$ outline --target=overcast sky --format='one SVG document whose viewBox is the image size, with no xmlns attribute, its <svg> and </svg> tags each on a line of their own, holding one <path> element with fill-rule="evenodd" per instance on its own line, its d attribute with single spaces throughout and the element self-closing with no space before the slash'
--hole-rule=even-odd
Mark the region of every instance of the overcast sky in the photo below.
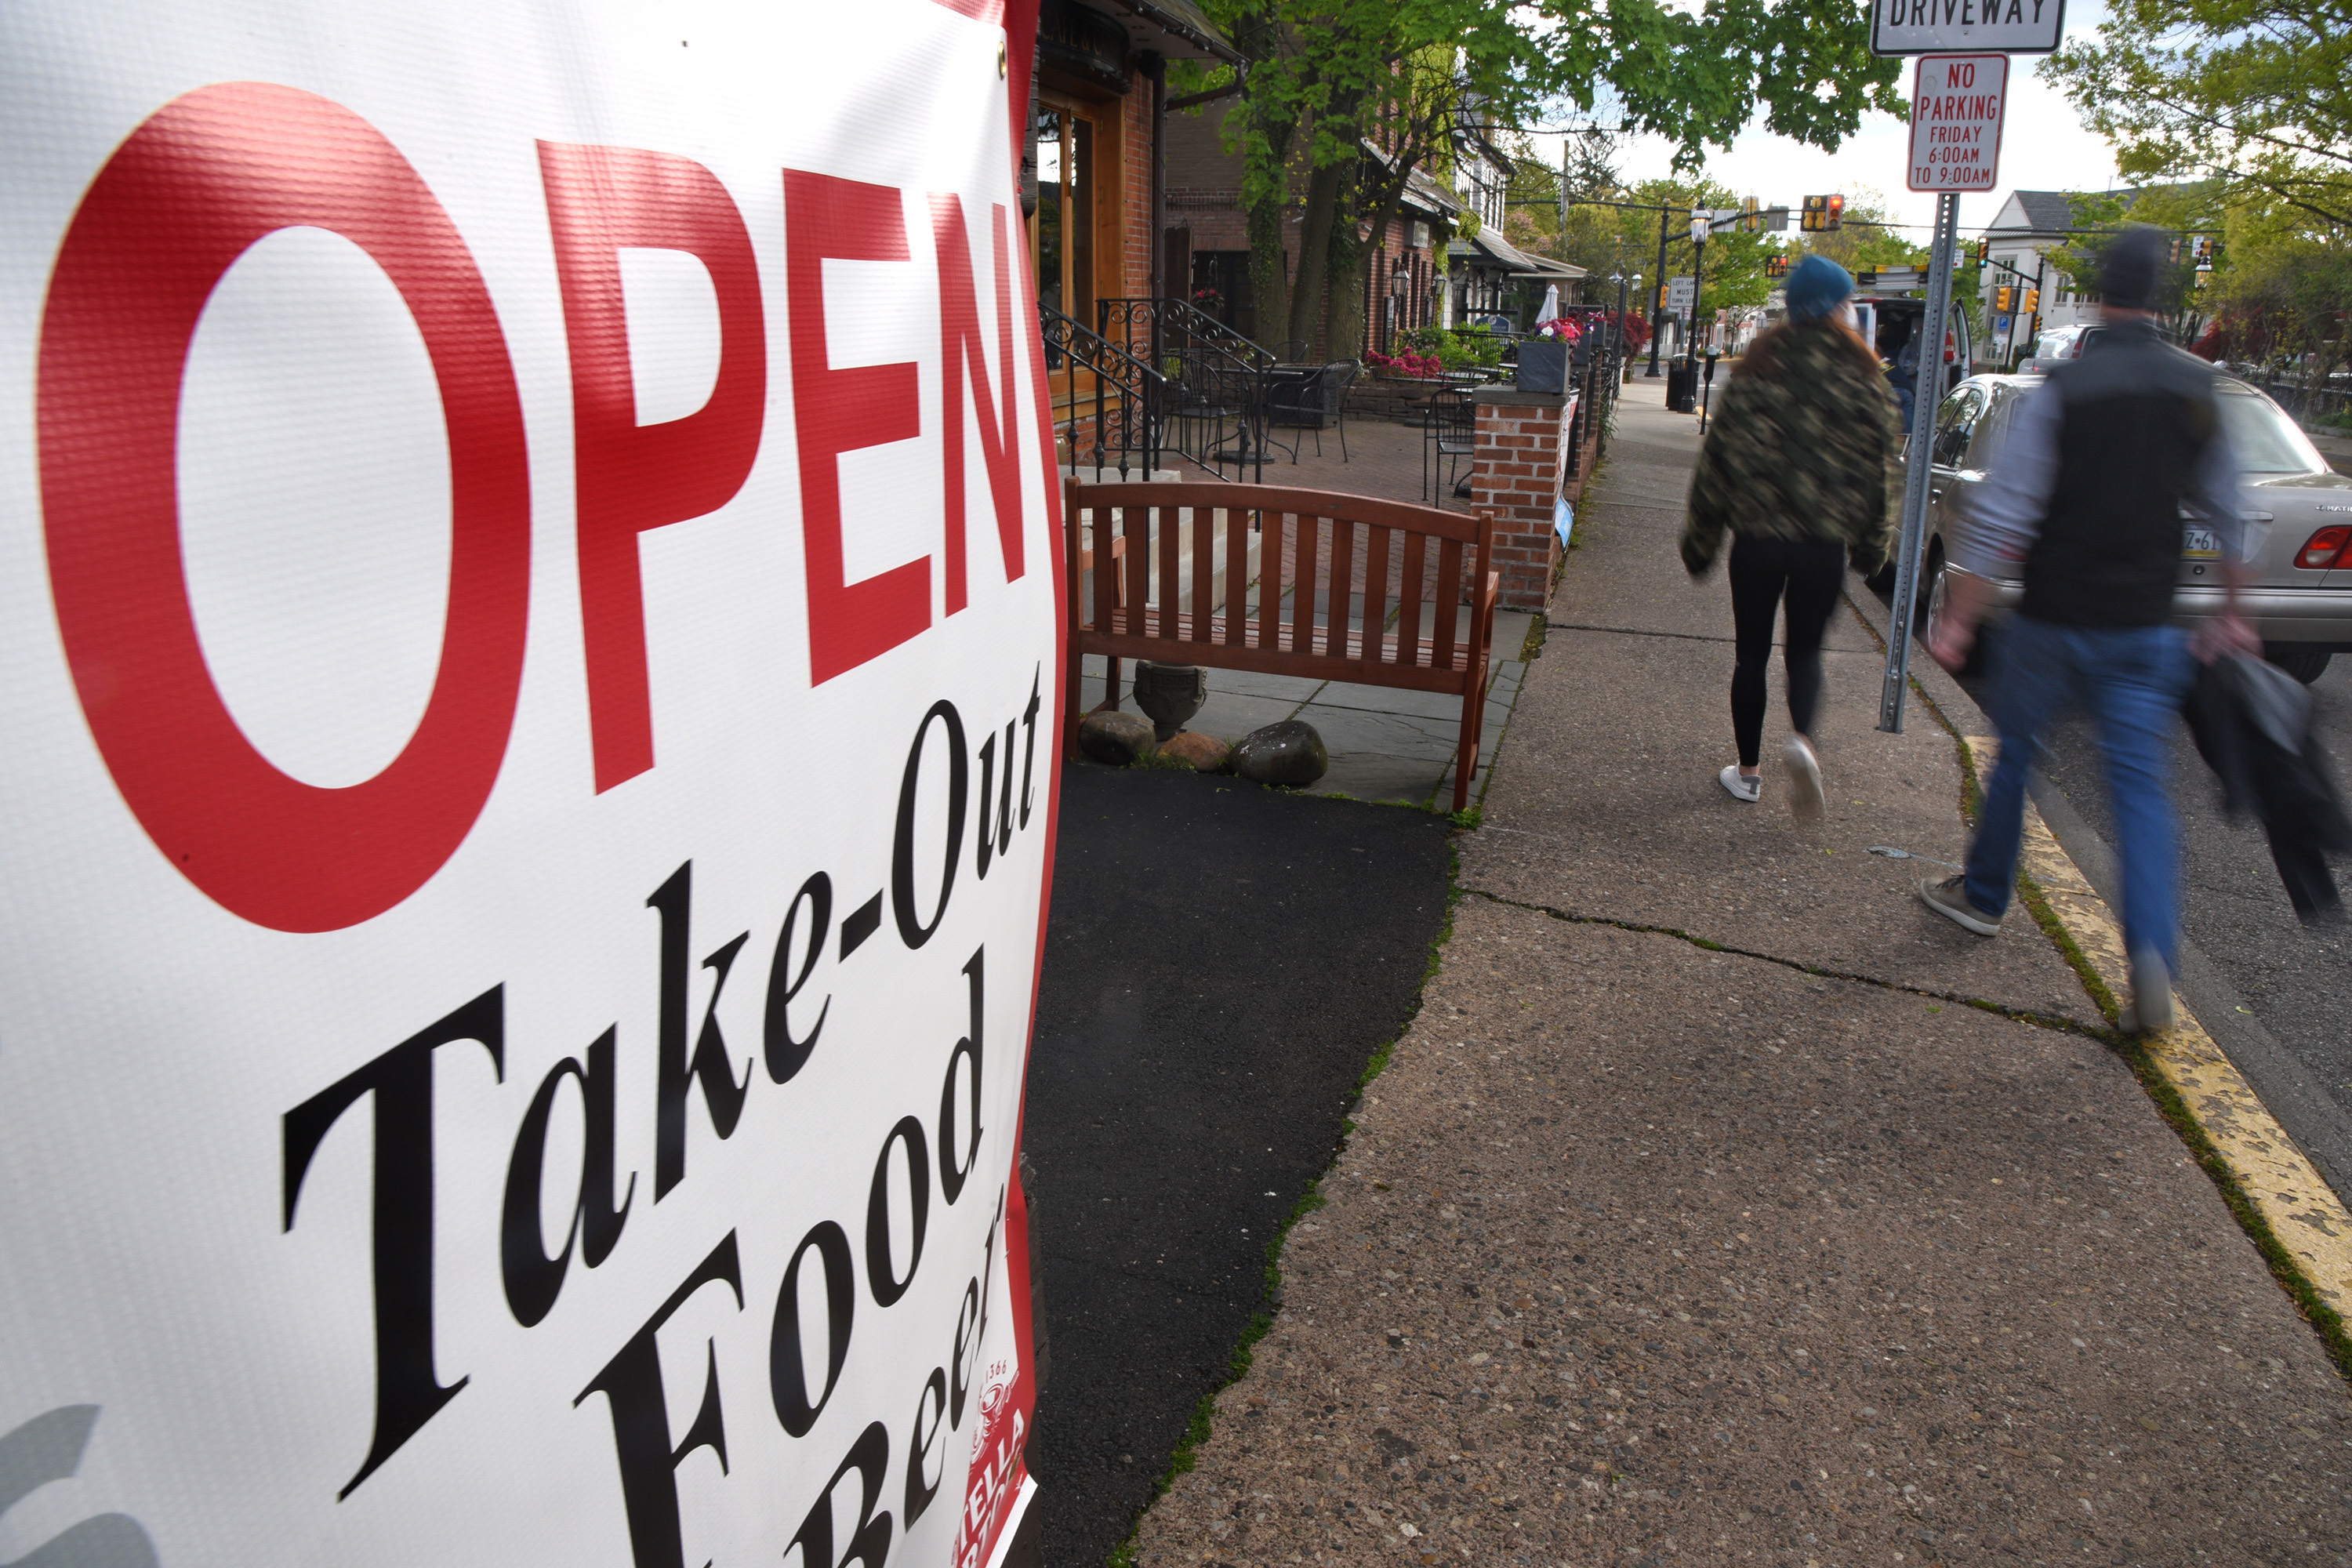
<svg viewBox="0 0 2352 1568">
<path fill-rule="evenodd" d="M 1908 126 L 1889 115 L 1871 114 L 1834 154 L 1755 128 L 1741 135 L 1728 152 L 1707 149 L 1707 174 L 1739 194 L 1795 209 L 1808 194 L 1875 192 L 1895 219 L 1919 226 L 1909 233 L 1924 242 L 1933 219 L 1935 197 L 1903 189 Z M 2104 191 L 2116 182 L 2110 144 L 2083 126 L 2070 103 L 2035 73 L 2041 57 L 2015 56 L 2011 60 L 2011 94 L 2000 152 L 1998 185 L 1993 195 L 1963 196 L 1958 217 L 1964 236 L 1985 227 L 2013 188 Z M 1629 184 L 1667 174 L 1673 144 L 1652 136 L 1636 140 L 1622 150 L 1618 167 Z M 2074 0 L 2068 6 L 2066 37 L 2093 32 L 2107 15 L 2102 0 Z M 1559 157 L 1559 137 L 1533 138 L 1549 160 Z M 1900 90 L 1910 96 L 1913 63 L 1906 59 Z"/>
</svg>

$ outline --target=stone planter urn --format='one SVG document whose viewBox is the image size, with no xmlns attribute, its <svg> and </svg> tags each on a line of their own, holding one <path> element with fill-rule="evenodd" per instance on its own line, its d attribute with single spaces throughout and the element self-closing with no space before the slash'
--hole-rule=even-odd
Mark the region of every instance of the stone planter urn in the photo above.
<svg viewBox="0 0 2352 1568">
<path fill-rule="evenodd" d="M 1138 708 L 1154 722 L 1157 741 L 1167 742 L 1204 705 L 1208 695 L 1204 668 L 1136 660 L 1132 691 Z"/>
</svg>

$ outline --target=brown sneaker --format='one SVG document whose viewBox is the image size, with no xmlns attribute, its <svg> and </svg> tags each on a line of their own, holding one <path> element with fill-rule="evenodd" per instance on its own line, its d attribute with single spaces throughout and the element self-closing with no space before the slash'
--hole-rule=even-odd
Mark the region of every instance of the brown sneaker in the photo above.
<svg viewBox="0 0 2352 1568">
<path fill-rule="evenodd" d="M 1988 937 L 1997 935 L 2002 917 L 1980 910 L 1968 899 L 1965 889 L 1966 873 L 1957 872 L 1941 879 L 1923 879 L 1916 885 L 1919 896 L 1929 907 L 1972 932 Z"/>
</svg>

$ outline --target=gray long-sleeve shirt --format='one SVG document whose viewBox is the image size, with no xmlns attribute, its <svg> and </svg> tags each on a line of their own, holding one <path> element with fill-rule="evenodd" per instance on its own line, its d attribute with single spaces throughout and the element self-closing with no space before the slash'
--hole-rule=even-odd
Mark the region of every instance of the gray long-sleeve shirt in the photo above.
<svg viewBox="0 0 2352 1568">
<path fill-rule="evenodd" d="M 1984 576 L 2012 578 L 2039 534 L 2058 475 L 2058 440 L 2064 407 L 2057 385 L 2047 381 L 2020 398 L 1990 464 L 1990 477 L 1972 497 L 1968 526 L 1951 541 L 1952 560 L 1962 569 Z M 2246 560 L 2261 547 L 2261 537 L 2250 539 L 2244 520 L 2240 468 L 2226 435 L 2219 433 L 2206 446 L 2191 479 L 2190 501 L 2203 516 L 2226 560 Z"/>
</svg>

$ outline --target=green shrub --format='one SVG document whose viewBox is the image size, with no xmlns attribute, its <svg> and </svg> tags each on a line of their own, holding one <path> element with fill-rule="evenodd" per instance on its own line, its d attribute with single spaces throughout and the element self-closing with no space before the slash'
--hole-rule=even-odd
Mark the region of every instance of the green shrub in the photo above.
<svg viewBox="0 0 2352 1568">
<path fill-rule="evenodd" d="M 1455 371 L 1494 366 L 1501 362 L 1504 345 L 1501 340 L 1481 329 L 1468 328 L 1451 330 L 1433 326 L 1412 329 L 1398 335 L 1401 345 L 1421 353 L 1434 356 L 1447 371 Z"/>
</svg>

